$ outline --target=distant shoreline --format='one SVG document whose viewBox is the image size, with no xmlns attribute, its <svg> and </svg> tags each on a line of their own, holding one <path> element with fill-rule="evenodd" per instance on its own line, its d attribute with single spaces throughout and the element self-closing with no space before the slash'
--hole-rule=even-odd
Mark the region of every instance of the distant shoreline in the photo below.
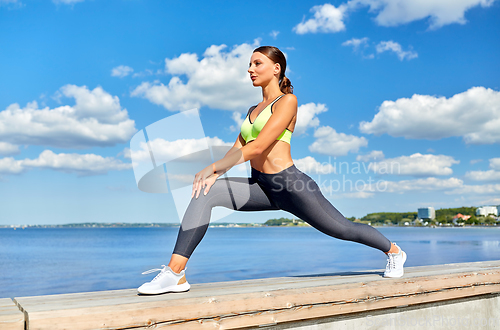
<svg viewBox="0 0 500 330">
<path fill-rule="evenodd" d="M 492 213 L 487 216 L 480 215 L 476 216 L 478 207 L 460 207 L 435 210 L 435 216 L 433 215 L 429 218 L 419 218 L 418 212 L 380 212 L 370 213 L 359 219 L 355 217 L 346 218 L 350 221 L 357 223 L 366 224 L 376 228 L 393 227 L 416 227 L 439 228 L 459 227 L 476 228 L 485 228 L 496 227 L 500 228 L 500 218 Z M 28 224 L 0 225 L 0 228 L 82 228 L 138 228 L 142 227 L 147 228 L 163 228 L 167 227 L 180 228 L 180 222 L 168 223 L 97 222 L 82 222 L 84 223 L 50 224 L 32 225 Z M 295 217 L 289 218 L 282 217 L 280 218 L 273 218 L 261 223 L 244 223 L 218 222 L 210 223 L 208 227 L 231 228 L 280 227 L 312 227 L 303 220 Z"/>
</svg>

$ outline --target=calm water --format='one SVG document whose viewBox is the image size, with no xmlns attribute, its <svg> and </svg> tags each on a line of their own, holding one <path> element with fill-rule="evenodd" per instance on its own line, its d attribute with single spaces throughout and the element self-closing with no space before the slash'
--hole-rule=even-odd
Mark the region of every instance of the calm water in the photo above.
<svg viewBox="0 0 500 330">
<path fill-rule="evenodd" d="M 78 292 L 134 288 L 153 278 L 156 274 L 140 275 L 144 271 L 168 263 L 177 235 L 178 228 L 67 228 L 31 229 L 0 229 L 0 298 Z M 386 258 L 384 254 L 372 248 L 331 238 L 311 228 L 278 228 L 210 228 L 187 265 L 187 275 L 190 283 L 214 282 L 257 278 L 379 269 L 385 268 Z M 378 229 L 391 240 L 397 242 L 408 254 L 407 266 L 411 266 L 493 260 L 500 260 L 500 228 L 383 228 Z"/>
</svg>

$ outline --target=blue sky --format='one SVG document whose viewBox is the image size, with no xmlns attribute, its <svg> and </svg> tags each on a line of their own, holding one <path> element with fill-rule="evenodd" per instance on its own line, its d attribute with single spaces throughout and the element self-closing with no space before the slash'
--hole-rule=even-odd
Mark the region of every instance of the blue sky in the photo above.
<svg viewBox="0 0 500 330">
<path fill-rule="evenodd" d="M 500 67 L 497 60 L 500 56 L 500 4 L 499 0 L 422 1 L 370 0 L 321 2 L 255 1 L 250 3 L 192 1 L 0 0 L 0 187 L 1 201 L 0 224 L 49 224 L 83 222 L 179 222 L 172 194 L 151 194 L 138 190 L 130 157 L 130 138 L 147 126 L 182 111 L 198 108 L 205 135 L 216 145 L 233 144 L 247 108 L 260 101 L 260 90 L 253 88 L 246 72 L 250 52 L 259 45 L 275 45 L 287 53 L 289 77 L 299 101 L 298 123 L 292 139 L 292 156 L 297 167 L 319 182 L 324 194 L 345 216 L 362 216 L 371 212 L 416 211 L 418 207 L 432 206 L 436 208 L 500 204 Z M 292 215 L 282 212 L 234 212 L 221 221 L 262 222 L 270 218 Z M 228 174 L 245 176 L 244 168 L 234 168 Z"/>
</svg>

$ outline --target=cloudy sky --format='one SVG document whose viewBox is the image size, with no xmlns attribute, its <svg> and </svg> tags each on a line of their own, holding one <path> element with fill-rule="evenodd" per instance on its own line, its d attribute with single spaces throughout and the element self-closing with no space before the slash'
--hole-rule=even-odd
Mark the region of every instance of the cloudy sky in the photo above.
<svg viewBox="0 0 500 330">
<path fill-rule="evenodd" d="M 165 152 L 175 154 L 211 141 L 213 145 L 230 145 L 236 140 L 243 117 L 250 106 L 260 102 L 260 90 L 253 88 L 246 71 L 252 50 L 259 45 L 275 45 L 284 51 L 288 59 L 288 74 L 299 101 L 298 123 L 292 138 L 292 156 L 297 167 L 317 181 L 325 195 L 344 215 L 361 217 L 371 212 L 415 211 L 418 207 L 431 206 L 437 208 L 500 204 L 500 21 L 500 1 L 490 0 L 353 0 L 326 2 L 302 1 L 254 1 L 246 3 L 213 1 L 107 0 L 0 0 L 0 224 L 51 224 L 81 222 L 179 222 L 173 195 L 148 193 L 138 190 L 131 159 L 130 141 L 135 134 L 159 120 L 197 108 L 206 140 L 186 137 L 161 142 Z M 292 215 L 282 212 L 234 212 L 222 221 L 262 222 L 270 218 Z M 245 170 L 234 168 L 231 173 L 244 176 Z"/>
</svg>

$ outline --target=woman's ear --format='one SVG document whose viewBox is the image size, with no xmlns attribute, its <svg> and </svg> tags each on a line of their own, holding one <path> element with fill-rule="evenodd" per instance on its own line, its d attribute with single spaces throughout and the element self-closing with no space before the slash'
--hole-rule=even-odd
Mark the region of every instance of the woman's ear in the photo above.
<svg viewBox="0 0 500 330">
<path fill-rule="evenodd" d="M 281 69 L 281 67 L 279 63 L 275 63 L 274 68 L 274 73 L 275 75 L 280 73 Z"/>
</svg>

